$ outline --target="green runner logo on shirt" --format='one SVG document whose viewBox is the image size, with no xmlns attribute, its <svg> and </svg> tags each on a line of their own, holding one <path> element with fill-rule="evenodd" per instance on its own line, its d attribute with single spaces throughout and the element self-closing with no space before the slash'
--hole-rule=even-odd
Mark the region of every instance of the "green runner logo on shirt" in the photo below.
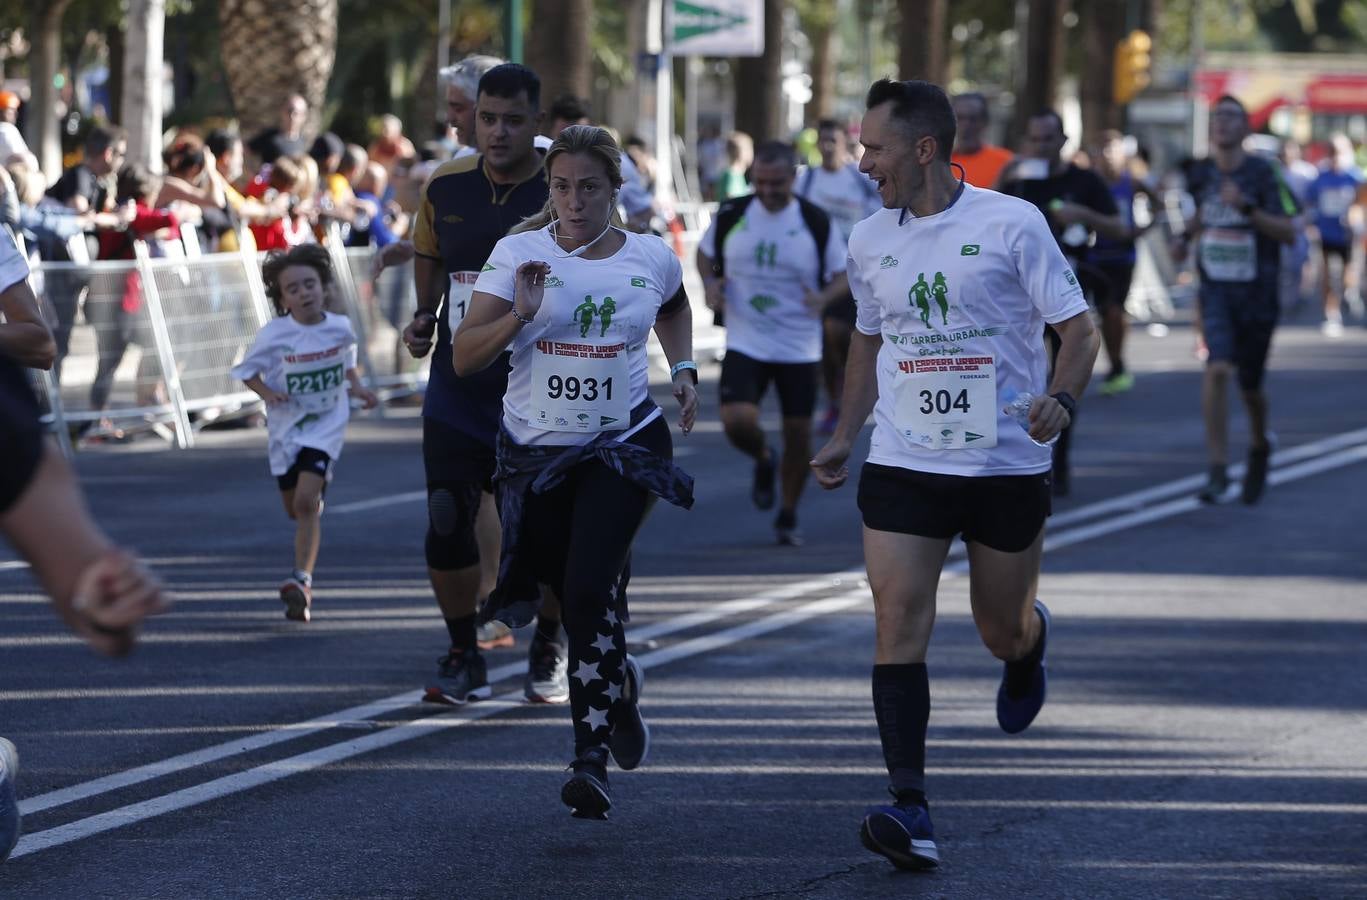
<svg viewBox="0 0 1367 900">
<path fill-rule="evenodd" d="M 943 273 L 936 271 L 932 283 L 926 283 L 924 273 L 918 273 L 918 278 L 909 291 L 909 301 L 918 308 L 922 322 L 928 328 L 932 327 L 930 321 L 932 313 L 931 300 L 937 305 L 944 325 L 948 324 L 949 303 L 947 282 Z"/>
<path fill-rule="evenodd" d="M 774 268 L 776 264 L 777 252 L 778 248 L 776 242 L 767 242 L 761 241 L 756 245 L 755 252 L 756 266 L 763 267 Z"/>
<path fill-rule="evenodd" d="M 980 245 L 976 244 L 966 244 L 961 247 L 960 255 L 965 257 L 970 256 L 976 256 L 980 255 Z"/>
<path fill-rule="evenodd" d="M 600 326 L 600 337 L 605 336 L 616 311 L 616 305 L 614 299 L 610 296 L 604 297 L 601 303 L 596 306 L 591 295 L 586 295 L 583 302 L 574 311 L 572 322 L 579 325 L 581 339 L 588 336 L 596 316 Z"/>
</svg>

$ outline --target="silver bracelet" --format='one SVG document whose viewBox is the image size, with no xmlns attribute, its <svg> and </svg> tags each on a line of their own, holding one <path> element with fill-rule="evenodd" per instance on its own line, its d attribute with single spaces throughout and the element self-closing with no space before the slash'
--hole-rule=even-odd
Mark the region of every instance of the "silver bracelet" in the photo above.
<svg viewBox="0 0 1367 900">
<path fill-rule="evenodd" d="M 533 318 L 524 317 L 524 316 L 520 314 L 514 304 L 511 308 L 511 314 L 521 325 L 525 326 L 533 323 Z"/>
</svg>

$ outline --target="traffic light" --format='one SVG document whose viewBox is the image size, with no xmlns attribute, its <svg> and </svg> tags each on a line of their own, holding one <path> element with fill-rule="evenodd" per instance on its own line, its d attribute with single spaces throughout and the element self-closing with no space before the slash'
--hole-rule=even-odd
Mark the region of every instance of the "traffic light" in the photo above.
<svg viewBox="0 0 1367 900">
<path fill-rule="evenodd" d="M 1117 46 L 1114 62 L 1113 85 L 1113 100 L 1116 105 L 1127 105 L 1150 84 L 1151 55 L 1152 43 L 1151 37 L 1145 31 L 1136 29 L 1128 34 Z"/>
</svg>

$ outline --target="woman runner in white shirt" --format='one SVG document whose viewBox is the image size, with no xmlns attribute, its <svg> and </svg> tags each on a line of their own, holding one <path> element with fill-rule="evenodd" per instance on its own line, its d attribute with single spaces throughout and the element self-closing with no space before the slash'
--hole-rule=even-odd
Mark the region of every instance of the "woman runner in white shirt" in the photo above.
<svg viewBox="0 0 1367 900">
<path fill-rule="evenodd" d="M 561 799 L 581 818 L 603 818 L 610 807 L 606 767 L 609 750 L 621 770 L 633 769 L 646 757 L 649 735 L 637 705 L 642 679 L 640 667 L 626 653 L 624 588 L 632 540 L 655 496 L 687 508 L 692 502 L 692 480 L 673 466 L 669 427 L 648 393 L 647 338 L 653 328 L 671 365 L 681 431 L 689 434 L 697 413 L 696 367 L 691 360 L 691 316 L 678 259 L 659 237 L 627 233 L 610 222 L 621 177 L 620 151 L 607 130 L 591 126 L 572 126 L 563 130 L 545 156 L 551 195 L 545 209 L 498 242 L 476 284 L 469 311 L 453 339 L 454 367 L 461 377 L 477 371 L 511 348 L 511 369 L 497 449 L 497 481 L 504 536 L 499 582 L 481 616 L 517 627 L 531 620 L 538 600 L 536 583 L 547 584 L 560 596 L 571 661 L 570 696 L 575 738 L 574 775 L 562 786 Z"/>
</svg>

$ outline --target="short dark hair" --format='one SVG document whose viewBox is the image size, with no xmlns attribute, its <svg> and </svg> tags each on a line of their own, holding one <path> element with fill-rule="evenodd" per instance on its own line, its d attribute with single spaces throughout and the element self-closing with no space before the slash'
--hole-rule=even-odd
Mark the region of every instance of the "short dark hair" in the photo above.
<svg viewBox="0 0 1367 900">
<path fill-rule="evenodd" d="M 1035 112 L 1029 117 L 1030 119 L 1051 118 L 1056 122 L 1059 134 L 1066 136 L 1065 127 L 1061 115 L 1055 110 L 1051 108 L 1045 108 Z"/>
<path fill-rule="evenodd" d="M 1229 103 L 1237 106 L 1245 119 L 1248 120 L 1248 114 L 1245 105 L 1235 96 L 1228 94 L 1224 94 L 1217 98 L 1215 102 L 1211 105 L 1211 109 L 1223 104 Z"/>
<path fill-rule="evenodd" d="M 551 121 L 562 120 L 575 124 L 585 119 L 591 119 L 590 107 L 587 100 L 572 94 L 564 94 L 557 97 L 550 105 L 547 110 L 548 117 Z"/>
<path fill-rule="evenodd" d="M 489 70 L 480 78 L 476 99 L 486 93 L 492 96 L 508 99 L 514 99 L 524 92 L 531 107 L 536 110 L 540 109 L 541 82 L 539 76 L 528 67 L 515 63 L 505 63 Z"/>
<path fill-rule="evenodd" d="M 797 168 L 797 154 L 792 144 L 775 140 L 761 142 L 755 149 L 753 163 L 780 163 L 792 168 Z"/>
<path fill-rule="evenodd" d="M 322 168 L 327 159 L 335 156 L 341 158 L 345 152 L 345 144 L 338 135 L 329 131 L 319 135 L 312 144 L 309 154 Z"/>
<path fill-rule="evenodd" d="M 226 129 L 214 129 L 209 132 L 205 139 L 205 146 L 217 157 L 222 157 L 229 153 L 232 147 L 241 140 L 240 136 L 234 131 Z"/>
<path fill-rule="evenodd" d="M 901 122 L 916 139 L 928 135 L 937 142 L 936 157 L 946 162 L 950 160 L 956 134 L 956 122 L 951 104 L 944 90 L 933 83 L 917 80 L 896 81 L 884 78 L 874 83 L 866 96 L 866 108 L 870 110 L 887 102 L 892 102 L 892 116 Z"/>
<path fill-rule="evenodd" d="M 832 118 L 823 118 L 818 121 L 816 129 L 819 134 L 822 131 L 833 130 L 847 135 L 848 131 L 842 123 Z"/>
<path fill-rule="evenodd" d="M 160 190 L 160 179 L 143 165 L 134 163 L 125 165 L 119 169 L 116 178 L 116 201 L 122 203 L 131 199 L 150 204 L 155 198 L 155 194 Z"/>
<path fill-rule="evenodd" d="M 126 133 L 122 128 L 115 126 L 95 126 L 87 134 L 85 140 L 85 146 L 87 150 L 95 154 L 99 154 L 118 143 L 127 139 Z"/>
<path fill-rule="evenodd" d="M 965 92 L 955 95 L 952 99 L 952 103 L 956 103 L 960 101 L 968 101 L 978 103 L 981 109 L 983 118 L 985 121 L 990 119 L 990 109 L 986 96 L 980 92 L 973 91 L 971 92 Z"/>
</svg>

